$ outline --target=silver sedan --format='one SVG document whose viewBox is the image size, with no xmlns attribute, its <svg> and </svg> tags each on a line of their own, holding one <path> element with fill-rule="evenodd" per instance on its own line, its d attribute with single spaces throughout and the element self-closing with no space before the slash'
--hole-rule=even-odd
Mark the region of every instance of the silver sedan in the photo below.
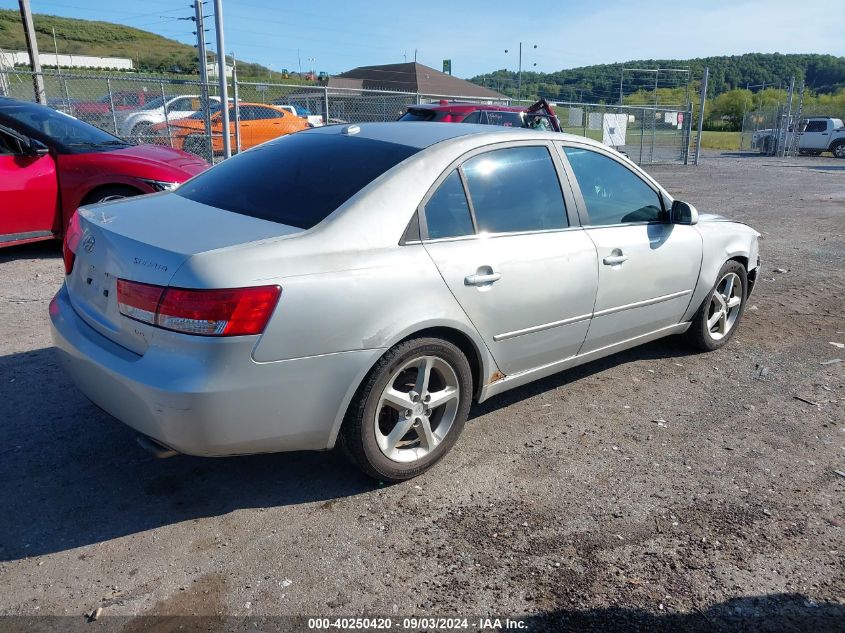
<svg viewBox="0 0 845 633">
<path fill-rule="evenodd" d="M 369 475 L 391 482 L 414 477 L 435 464 L 457 442 L 471 405 L 528 382 L 664 336 L 682 335 L 697 348 L 712 351 L 724 345 L 736 330 L 759 270 L 758 233 L 744 225 L 704 214 L 673 198 L 642 170 L 615 151 L 582 137 L 485 126 L 404 122 L 320 128 L 275 140 L 227 160 L 170 192 L 79 209 L 69 228 L 65 254 L 66 281 L 50 305 L 53 337 L 61 359 L 79 388 L 97 405 L 139 432 L 142 444 L 161 455 L 179 453 L 210 456 L 294 450 L 328 450 L 339 444 Z"/>
</svg>

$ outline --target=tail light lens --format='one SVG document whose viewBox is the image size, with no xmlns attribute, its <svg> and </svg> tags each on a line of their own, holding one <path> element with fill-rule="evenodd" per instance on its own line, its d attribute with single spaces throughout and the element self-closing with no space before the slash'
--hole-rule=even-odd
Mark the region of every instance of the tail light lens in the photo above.
<svg viewBox="0 0 845 633">
<path fill-rule="evenodd" d="M 234 336 L 259 334 L 263 332 L 278 302 L 281 292 L 279 285 L 229 289 L 199 290 L 164 287 L 119 279 L 117 285 L 118 306 L 121 314 L 133 319 L 166 329 L 189 334 L 207 336 Z"/>
<path fill-rule="evenodd" d="M 67 276 L 72 272 L 75 260 L 76 253 L 82 234 L 78 213 L 74 212 L 68 224 L 63 243 L 63 256 L 65 272 Z"/>
</svg>

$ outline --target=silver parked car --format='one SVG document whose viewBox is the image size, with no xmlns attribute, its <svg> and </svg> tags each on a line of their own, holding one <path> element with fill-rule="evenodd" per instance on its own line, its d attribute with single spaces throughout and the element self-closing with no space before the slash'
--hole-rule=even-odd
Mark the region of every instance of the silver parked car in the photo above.
<svg viewBox="0 0 845 633">
<path fill-rule="evenodd" d="M 457 442 L 471 404 L 528 382 L 660 337 L 682 333 L 697 349 L 714 350 L 725 344 L 735 331 L 759 270 L 758 232 L 716 216 L 699 215 L 693 207 L 672 197 L 641 169 L 613 150 L 579 136 L 484 126 L 403 122 L 313 129 L 266 143 L 213 167 L 173 191 L 80 209 L 70 227 L 65 256 L 66 281 L 50 305 L 53 336 L 61 358 L 79 388 L 95 403 L 142 434 L 144 444 L 159 451 L 211 456 L 306 449 L 327 450 L 340 443 L 369 475 L 393 482 L 426 471 Z"/>
</svg>

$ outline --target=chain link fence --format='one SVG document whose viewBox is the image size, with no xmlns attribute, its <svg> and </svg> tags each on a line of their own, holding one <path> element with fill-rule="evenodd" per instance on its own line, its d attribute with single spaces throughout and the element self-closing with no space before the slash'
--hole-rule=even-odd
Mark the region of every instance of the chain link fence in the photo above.
<svg viewBox="0 0 845 633">
<path fill-rule="evenodd" d="M 137 142 L 166 145 L 194 153 L 214 163 L 222 159 L 223 131 L 217 114 L 221 105 L 218 83 L 203 84 L 195 79 L 130 76 L 122 74 L 88 74 L 58 71 L 42 73 L 47 105 L 105 130 L 119 137 Z M 229 89 L 229 99 L 238 106 L 229 131 L 233 152 L 298 129 L 318 125 L 394 121 L 404 114 L 409 106 L 441 101 L 513 105 L 530 105 L 506 99 L 481 99 L 457 95 L 437 95 L 391 91 L 247 81 L 236 81 Z M 594 139 L 617 148 L 639 164 L 687 163 L 692 116 L 689 106 L 626 106 L 565 102 L 554 103 L 563 131 Z M 34 100 L 33 75 L 29 70 L 0 70 L 0 94 L 24 100 Z M 260 117 L 269 115 L 267 106 L 277 106 L 297 116 L 299 126 L 287 127 Z"/>
<path fill-rule="evenodd" d="M 597 140 L 624 153 L 637 164 L 677 163 L 686 164 L 689 158 L 689 146 L 692 115 L 690 106 L 629 106 L 559 102 L 554 105 L 563 131 Z"/>
</svg>

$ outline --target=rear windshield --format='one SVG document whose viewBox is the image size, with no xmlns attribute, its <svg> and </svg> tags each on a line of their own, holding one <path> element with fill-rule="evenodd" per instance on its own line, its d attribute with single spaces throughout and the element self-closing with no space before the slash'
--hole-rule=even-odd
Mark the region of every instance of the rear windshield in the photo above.
<svg viewBox="0 0 845 633">
<path fill-rule="evenodd" d="M 400 117 L 398 121 L 430 121 L 435 119 L 437 114 L 434 110 L 426 108 L 410 108 L 407 112 Z"/>
<path fill-rule="evenodd" d="M 303 229 L 312 228 L 376 178 L 418 151 L 419 148 L 340 134 L 298 133 L 262 145 L 224 161 L 191 180 L 176 191 L 177 195 L 214 207 Z"/>
</svg>

